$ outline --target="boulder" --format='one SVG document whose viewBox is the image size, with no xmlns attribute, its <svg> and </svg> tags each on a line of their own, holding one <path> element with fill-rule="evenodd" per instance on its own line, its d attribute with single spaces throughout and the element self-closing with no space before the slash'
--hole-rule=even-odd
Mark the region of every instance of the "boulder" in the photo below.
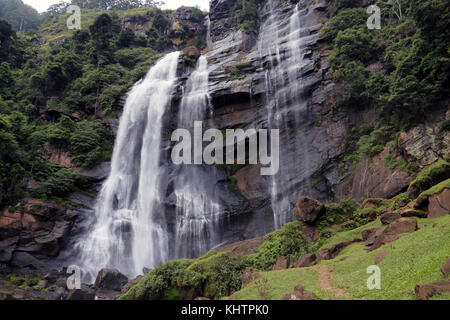
<svg viewBox="0 0 450 320">
<path fill-rule="evenodd" d="M 314 222 L 319 216 L 319 215 L 323 213 L 325 208 L 323 204 L 316 200 L 306 197 L 300 197 L 297 201 L 294 210 L 296 216 L 302 221 L 310 223 Z"/>
<path fill-rule="evenodd" d="M 401 215 L 397 212 L 387 212 L 380 217 L 380 221 L 384 224 L 390 224 L 395 221 L 401 218 Z"/>
<path fill-rule="evenodd" d="M 428 207 L 428 213 L 427 217 L 430 218 L 435 218 L 439 217 L 444 216 L 450 213 L 450 189 L 444 189 L 443 191 L 437 194 L 433 195 L 428 198 L 429 202 Z"/>
<path fill-rule="evenodd" d="M 365 245 L 368 246 L 369 246 L 373 245 L 375 241 L 384 231 L 386 227 L 382 227 L 378 228 L 374 228 L 366 230 L 365 229 L 362 233 L 362 236 L 365 241 Z"/>
<path fill-rule="evenodd" d="M 242 282 L 241 288 L 243 288 L 248 284 L 259 277 L 260 276 L 259 272 L 260 272 L 259 270 L 251 267 L 247 267 L 241 277 L 241 284 Z"/>
<path fill-rule="evenodd" d="M 440 269 L 444 276 L 445 277 L 447 278 L 450 274 L 450 258 L 449 258 Z"/>
<path fill-rule="evenodd" d="M 21 268 L 25 268 L 28 267 L 36 270 L 40 270 L 44 268 L 44 263 L 40 261 L 31 255 L 25 252 L 15 252 L 12 257 L 11 264 L 15 267 Z"/>
<path fill-rule="evenodd" d="M 94 289 L 87 285 L 86 284 L 82 284 L 80 289 L 78 289 L 70 290 L 67 296 L 67 300 L 95 300 L 95 293 Z"/>
<path fill-rule="evenodd" d="M 299 285 L 294 288 L 294 292 L 292 293 L 288 293 L 283 296 L 282 300 L 315 300 L 315 294 L 312 292 L 307 292 L 303 286 Z"/>
<path fill-rule="evenodd" d="M 401 217 L 415 217 L 424 218 L 426 217 L 426 213 L 424 211 L 408 208 L 403 209 L 399 210 Z"/>
<path fill-rule="evenodd" d="M 99 272 L 95 281 L 95 286 L 98 288 L 109 289 L 107 290 L 121 291 L 122 287 L 128 283 L 128 278 L 116 269 L 101 269 Z"/>
<path fill-rule="evenodd" d="M 294 263 L 292 267 L 297 268 L 308 267 L 313 265 L 316 259 L 316 255 L 313 253 L 309 253 L 311 254 L 308 254 L 299 259 L 298 261 Z"/>
<path fill-rule="evenodd" d="M 444 281 L 434 282 L 436 283 L 426 284 L 416 285 L 415 290 L 416 295 L 417 299 L 422 300 L 426 300 L 430 298 L 435 295 L 442 293 L 449 293 L 450 291 L 450 280 L 442 280 Z"/>
<path fill-rule="evenodd" d="M 401 218 L 394 223 L 389 225 L 383 230 L 379 230 L 370 236 L 368 240 L 366 241 L 366 245 L 373 245 L 368 251 L 372 251 L 380 247 L 385 244 L 392 242 L 399 239 L 399 234 L 413 232 L 417 230 L 417 220 L 410 218 Z"/>
<path fill-rule="evenodd" d="M 324 249 L 320 251 L 319 252 L 317 256 L 316 261 L 317 263 L 321 261 L 322 260 L 329 260 L 334 258 L 339 255 L 339 254 L 344 248 L 353 243 L 363 241 L 360 239 L 356 238 L 356 239 L 344 242 L 339 243 L 333 246 L 329 249 Z"/>
<path fill-rule="evenodd" d="M 289 260 L 285 257 L 283 256 L 281 256 L 277 258 L 275 265 L 273 270 L 284 270 L 288 268 L 289 266 Z"/>
</svg>

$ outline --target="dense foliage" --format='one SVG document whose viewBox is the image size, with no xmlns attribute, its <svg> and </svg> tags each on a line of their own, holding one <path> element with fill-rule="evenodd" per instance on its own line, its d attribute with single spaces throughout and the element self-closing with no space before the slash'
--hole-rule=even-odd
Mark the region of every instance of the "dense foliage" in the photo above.
<svg viewBox="0 0 450 320">
<path fill-rule="evenodd" d="M 378 118 L 373 128 L 362 128 L 352 152 L 373 156 L 381 151 L 387 142 L 394 138 L 397 132 L 407 129 L 422 121 L 426 115 L 447 98 L 449 94 L 450 59 L 448 54 L 450 41 L 449 29 L 450 25 L 449 0 L 430 0 L 424 1 L 406 0 L 391 2 L 378 0 L 376 4 L 381 8 L 382 18 L 382 30 L 368 30 L 366 26 L 367 16 L 365 10 L 359 7 L 358 1 L 330 0 L 337 10 L 330 13 L 331 17 L 323 31 L 324 36 L 331 44 L 332 53 L 330 60 L 335 80 L 343 84 L 344 93 L 339 105 L 342 109 L 372 106 L 377 112 Z"/>
</svg>

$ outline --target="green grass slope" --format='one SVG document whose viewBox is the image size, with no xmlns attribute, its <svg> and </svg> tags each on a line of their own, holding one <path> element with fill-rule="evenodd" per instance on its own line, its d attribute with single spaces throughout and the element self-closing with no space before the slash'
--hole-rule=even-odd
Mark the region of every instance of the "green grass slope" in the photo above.
<svg viewBox="0 0 450 320">
<path fill-rule="evenodd" d="M 339 289 L 347 293 L 347 297 L 340 297 L 347 299 L 374 299 L 378 300 L 401 299 L 415 299 L 414 288 L 416 284 L 429 283 L 445 279 L 439 269 L 450 256 L 450 215 L 435 219 L 418 219 L 419 229 L 415 232 L 403 235 L 400 239 L 371 252 L 367 252 L 364 243 L 356 243 L 346 248 L 333 260 L 324 261 L 312 267 L 276 271 L 262 272 L 260 277 L 241 290 L 235 293 L 236 299 L 262 299 L 266 297 L 273 299 L 280 299 L 285 294 L 293 291 L 295 286 L 301 284 L 308 290 L 314 292 L 319 299 L 330 299 L 339 293 Z M 365 284 L 370 274 L 366 273 L 367 267 L 375 264 L 375 257 L 378 253 L 389 250 L 387 257 L 378 264 L 381 271 L 381 289 L 369 290 Z M 379 225 L 378 221 L 353 230 L 342 232 L 328 240 L 323 247 L 328 247 L 333 244 L 353 238 L 362 230 Z M 325 265 L 330 271 L 332 290 L 323 287 L 319 275 Z M 434 299 L 448 299 L 448 295 L 435 296 Z"/>
</svg>

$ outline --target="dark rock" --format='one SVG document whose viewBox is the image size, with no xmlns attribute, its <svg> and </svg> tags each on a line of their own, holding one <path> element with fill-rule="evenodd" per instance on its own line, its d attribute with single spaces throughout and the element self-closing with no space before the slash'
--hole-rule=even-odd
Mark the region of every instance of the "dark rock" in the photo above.
<svg viewBox="0 0 450 320">
<path fill-rule="evenodd" d="M 117 269 L 101 269 L 99 272 L 95 281 L 95 286 L 98 288 L 109 289 L 107 290 L 121 291 L 122 287 L 128 283 L 128 278 L 124 275 L 120 273 Z"/>
<path fill-rule="evenodd" d="M 44 268 L 44 263 L 40 261 L 31 255 L 25 252 L 15 252 L 13 255 L 11 262 L 12 265 L 19 268 L 24 268 L 29 267 L 36 270 L 40 270 Z"/>
<path fill-rule="evenodd" d="M 116 300 L 119 296 L 120 298 L 121 293 L 120 291 L 116 291 L 112 290 L 104 289 L 101 288 L 96 291 L 95 294 L 97 300 Z"/>
<path fill-rule="evenodd" d="M 387 212 L 380 217 L 380 221 L 384 224 L 389 224 L 401 218 L 401 215 L 397 212 Z"/>
<path fill-rule="evenodd" d="M 19 240 L 19 237 L 11 237 L 13 238 L 9 238 L 2 241 L 0 241 L 0 262 L 4 262 L 6 263 L 10 261 L 12 257 L 14 251 Z"/>
<path fill-rule="evenodd" d="M 415 290 L 416 295 L 418 300 L 426 300 L 434 296 L 435 295 L 442 293 L 446 293 L 450 292 L 450 280 L 442 280 L 444 281 L 434 282 L 436 283 L 426 284 L 416 285 Z"/>
<path fill-rule="evenodd" d="M 293 268 L 296 268 L 309 267 L 313 265 L 316 259 L 316 255 L 314 253 L 310 253 L 310 254 L 305 255 L 292 265 Z"/>
<path fill-rule="evenodd" d="M 308 222 L 310 223 L 315 221 L 324 211 L 324 205 L 318 201 L 307 197 L 300 197 L 297 201 L 294 210 L 296 216 L 302 221 Z"/>
<path fill-rule="evenodd" d="M 399 210 L 400 215 L 403 217 L 415 217 L 424 218 L 426 217 L 426 213 L 423 211 L 407 208 Z"/>
<path fill-rule="evenodd" d="M 88 286 L 89 285 L 82 284 L 80 289 L 78 289 L 70 290 L 69 292 L 66 300 L 95 300 L 95 293 L 94 289 Z"/>
<path fill-rule="evenodd" d="M 241 284 L 242 282 L 241 288 L 243 288 L 248 284 L 259 277 L 260 276 L 259 272 L 260 272 L 259 270 L 251 267 L 247 267 L 241 277 Z"/>
<path fill-rule="evenodd" d="M 413 232 L 417 230 L 417 220 L 410 218 L 401 218 L 393 223 L 389 225 L 382 231 L 378 230 L 375 234 L 371 235 L 366 242 L 367 246 L 370 238 L 372 246 L 369 250 L 370 251 L 374 250 L 380 247 L 385 244 L 395 241 L 399 238 L 398 234 Z"/>
<path fill-rule="evenodd" d="M 288 268 L 289 266 L 289 261 L 286 257 L 282 256 L 281 256 L 277 258 L 276 263 L 273 269 L 274 270 L 284 270 Z"/>
<path fill-rule="evenodd" d="M 372 210 L 368 212 L 366 218 L 368 222 L 371 222 L 376 220 L 377 218 L 377 212 L 374 210 Z"/>
<path fill-rule="evenodd" d="M 300 223 L 300 230 L 310 243 L 318 240 L 320 236 L 320 234 L 318 229 L 316 226 L 304 223 Z"/>
<path fill-rule="evenodd" d="M 317 256 L 316 262 L 318 263 L 322 260 L 329 260 L 334 258 L 339 255 L 339 254 L 343 249 L 351 244 L 362 241 L 361 239 L 356 238 L 356 239 L 344 242 L 339 243 L 333 246 L 329 249 L 324 249 L 320 251 L 319 252 Z"/>
<path fill-rule="evenodd" d="M 370 246 L 374 244 L 375 240 L 383 233 L 386 227 L 382 227 L 378 228 L 375 228 L 363 231 L 363 238 L 367 237 L 366 238 L 365 246 Z"/>
<path fill-rule="evenodd" d="M 449 258 L 440 269 L 442 273 L 445 276 L 443 277 L 448 277 L 450 274 L 450 258 Z"/>
</svg>

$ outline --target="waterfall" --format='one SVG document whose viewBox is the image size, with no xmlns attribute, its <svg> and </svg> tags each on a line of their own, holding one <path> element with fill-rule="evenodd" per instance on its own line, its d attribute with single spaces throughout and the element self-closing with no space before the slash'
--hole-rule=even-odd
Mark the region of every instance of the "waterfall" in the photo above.
<svg viewBox="0 0 450 320">
<path fill-rule="evenodd" d="M 168 240 L 164 212 L 157 209 L 162 197 L 160 189 L 160 149 L 162 137 L 163 116 L 171 99 L 177 78 L 176 74 L 180 52 L 175 52 L 167 55 L 153 66 L 146 76 L 132 88 L 127 97 L 115 144 L 111 167 L 111 173 L 102 188 L 98 198 L 95 212 L 96 222 L 89 234 L 78 244 L 81 253 L 80 265 L 87 281 L 92 281 L 101 268 L 114 267 L 130 277 L 141 274 L 144 267 L 151 268 L 168 260 Z"/>
<path fill-rule="evenodd" d="M 211 22 L 209 14 L 206 19 L 206 26 L 207 30 L 206 39 L 207 47 L 211 46 L 213 43 L 211 36 Z"/>
<path fill-rule="evenodd" d="M 289 19 L 285 19 L 286 4 L 273 0 L 269 0 L 264 9 L 266 18 L 261 27 L 258 42 L 258 48 L 262 66 L 265 70 L 265 78 L 266 96 L 265 103 L 267 111 L 267 126 L 271 129 L 276 128 L 280 129 L 280 134 L 284 141 L 292 142 L 292 149 L 285 152 L 280 152 L 280 169 L 277 175 L 272 176 L 271 195 L 271 203 L 274 216 L 275 227 L 279 228 L 285 223 L 292 219 L 292 208 L 291 201 L 284 195 L 289 193 L 290 182 L 292 173 L 283 163 L 297 161 L 295 152 L 288 152 L 294 150 L 302 150 L 305 146 L 305 140 L 291 133 L 296 128 L 301 116 L 302 111 L 307 108 L 307 99 L 302 96 L 304 86 L 301 80 L 302 72 L 304 65 L 304 53 L 306 46 L 304 39 L 309 36 L 309 31 L 301 27 L 301 17 L 304 12 L 299 9 L 301 1 L 294 7 Z"/>
<path fill-rule="evenodd" d="M 184 165 L 177 168 L 174 189 L 174 193 L 176 197 L 176 224 L 175 247 L 176 257 L 196 257 L 204 253 L 219 242 L 218 222 L 221 210 L 212 182 L 211 171 L 205 171 L 204 166 L 192 165 Z M 207 60 L 203 55 L 198 60 L 196 69 L 188 80 L 186 86 L 186 92 L 181 101 L 178 119 L 178 128 L 193 129 L 194 121 L 203 121 L 212 112 L 208 90 L 208 82 L 209 74 Z"/>
</svg>

